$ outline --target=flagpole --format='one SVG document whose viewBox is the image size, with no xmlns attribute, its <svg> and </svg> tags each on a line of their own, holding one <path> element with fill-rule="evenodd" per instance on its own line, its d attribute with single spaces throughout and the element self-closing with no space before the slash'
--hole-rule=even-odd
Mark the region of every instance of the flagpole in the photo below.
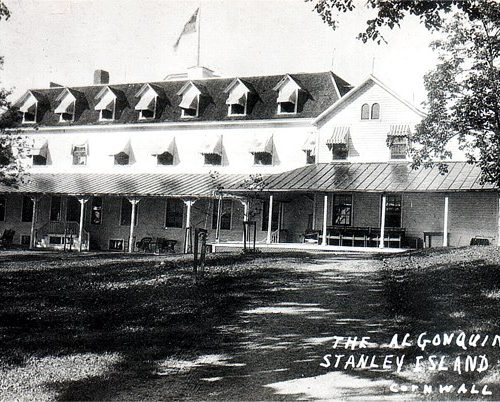
<svg viewBox="0 0 500 402">
<path fill-rule="evenodd" d="M 201 22 L 201 2 L 198 11 L 197 26 L 198 24 L 197 31 L 198 36 L 197 49 L 197 62 L 196 66 L 199 67 L 200 67 L 200 38 L 201 38 L 200 34 Z"/>
</svg>

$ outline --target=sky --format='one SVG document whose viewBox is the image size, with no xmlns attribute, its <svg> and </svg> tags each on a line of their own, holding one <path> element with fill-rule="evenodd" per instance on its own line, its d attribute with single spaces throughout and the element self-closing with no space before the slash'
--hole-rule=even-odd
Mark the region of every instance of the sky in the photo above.
<svg viewBox="0 0 500 402">
<path fill-rule="evenodd" d="M 47 88 L 50 81 L 67 86 L 91 85 L 95 68 L 110 71 L 110 83 L 161 81 L 167 74 L 182 72 L 196 63 L 197 34 L 188 34 L 183 37 L 176 52 L 173 46 L 183 27 L 196 9 L 200 7 L 200 63 L 224 77 L 264 75 L 305 72 L 332 71 L 355 86 L 372 73 L 404 98 L 418 105 L 426 99 L 422 76 L 436 64 L 436 57 L 428 47 L 433 36 L 414 18 L 406 19 L 400 28 L 384 31 L 388 44 L 363 43 L 355 37 L 363 30 L 370 11 L 360 7 L 358 11 L 340 16 L 340 28 L 334 31 L 324 23 L 313 9 L 313 3 L 296 0 L 203 0 L 199 1 L 161 0 L 4 0 L 13 15 L 9 20 L 0 22 L 0 54 L 5 57 L 4 69 L 0 73 L 0 85 L 13 90 L 11 100 L 18 98 L 29 88 Z M 365 0 L 355 1 L 361 6 Z"/>
</svg>

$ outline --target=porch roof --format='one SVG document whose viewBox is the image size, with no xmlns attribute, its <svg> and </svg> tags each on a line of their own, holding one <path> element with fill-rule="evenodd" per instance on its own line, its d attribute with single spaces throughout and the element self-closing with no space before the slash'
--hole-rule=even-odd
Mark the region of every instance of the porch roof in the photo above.
<svg viewBox="0 0 500 402">
<path fill-rule="evenodd" d="M 124 196 L 135 196 L 206 197 L 213 196 L 214 192 L 219 186 L 224 187 L 234 186 L 238 182 L 242 181 L 248 176 L 232 174 L 220 175 L 215 179 L 208 174 L 186 174 L 182 173 L 170 174 L 155 173 L 151 174 L 141 174 L 137 173 L 121 174 L 68 173 L 32 173 L 23 177 L 23 182 L 16 187 L 0 184 L 0 193 L 41 194 L 68 195 L 101 195 Z"/>
<path fill-rule="evenodd" d="M 489 190 L 498 190 L 495 186 L 488 183 L 480 184 L 480 168 L 465 162 L 448 162 L 448 172 L 442 175 L 437 166 L 430 168 L 421 168 L 417 170 L 412 170 L 408 163 L 380 162 L 382 163 L 323 163 L 302 167 L 294 170 L 267 176 L 258 185 L 259 190 L 273 192 L 327 192 L 334 191 L 357 192 L 451 192 Z M 226 191 L 235 193 L 249 191 L 239 183 L 235 183 Z"/>
</svg>

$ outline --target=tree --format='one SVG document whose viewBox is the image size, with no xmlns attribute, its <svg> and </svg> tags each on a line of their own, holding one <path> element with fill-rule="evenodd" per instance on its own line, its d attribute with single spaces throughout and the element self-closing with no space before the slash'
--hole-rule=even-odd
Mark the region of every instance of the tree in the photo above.
<svg viewBox="0 0 500 402">
<path fill-rule="evenodd" d="M 14 130 L 5 130 L 15 126 L 18 119 L 18 113 L 12 109 L 10 104 L 7 99 L 10 91 L 0 87 L 0 183 L 14 186 L 20 181 L 24 172 L 24 158 L 27 147 L 27 139 Z M 0 21 L 9 19 L 10 13 L 4 2 L 0 0 Z M 4 59 L 0 55 L 0 71 L 2 70 Z"/>
<path fill-rule="evenodd" d="M 413 146 L 412 154 L 414 167 L 431 165 L 434 160 L 445 160 L 453 155 L 447 148 L 451 140 L 456 140 L 461 150 L 465 152 L 470 163 L 474 163 L 481 167 L 483 182 L 489 182 L 500 186 L 500 24 L 500 4 L 484 2 L 478 6 L 479 17 L 472 20 L 462 13 L 456 13 L 449 23 L 445 24 L 442 30 L 444 37 L 432 43 L 432 47 L 438 52 L 438 65 L 424 77 L 424 84 L 428 93 L 427 109 L 428 113 L 419 126 L 412 140 Z M 446 164 L 440 163 L 440 168 L 446 171 Z"/>
<path fill-rule="evenodd" d="M 365 8 L 376 10 L 377 14 L 374 18 L 367 21 L 367 26 L 365 32 L 361 32 L 357 37 L 365 42 L 369 40 L 373 40 L 379 43 L 385 41 L 380 31 L 382 27 L 388 27 L 391 29 L 399 25 L 406 16 L 411 15 L 419 17 L 421 22 L 429 29 L 439 29 L 443 23 L 443 15 L 453 10 L 459 10 L 471 20 L 475 20 L 480 18 L 481 8 L 483 3 L 489 3 L 493 4 L 497 0 L 437 0 L 433 1 L 427 0 L 367 0 L 362 3 Z M 351 12 L 361 5 L 361 0 L 304 0 L 315 3 L 314 8 L 326 23 L 335 29 L 339 26 L 338 15 L 347 12 Z"/>
</svg>

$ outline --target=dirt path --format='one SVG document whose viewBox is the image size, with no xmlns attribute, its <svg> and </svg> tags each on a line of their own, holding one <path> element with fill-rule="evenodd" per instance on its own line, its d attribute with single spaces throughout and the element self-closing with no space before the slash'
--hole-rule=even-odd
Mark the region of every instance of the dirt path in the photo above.
<svg viewBox="0 0 500 402">
<path fill-rule="evenodd" d="M 324 355 L 332 352 L 332 336 L 382 336 L 393 323 L 387 317 L 384 302 L 380 296 L 384 289 L 377 270 L 380 266 L 380 261 L 360 259 L 324 258 L 304 265 L 291 261 L 267 278 L 266 290 L 237 313 L 235 322 L 217 327 L 221 334 L 228 339 L 228 343 L 216 345 L 212 354 L 192 356 L 188 354 L 158 363 L 157 379 L 114 396 L 118 399 L 167 399 L 280 400 L 300 398 L 325 399 L 354 397 L 363 399 L 379 397 L 387 400 L 389 380 L 372 378 L 368 375 L 359 376 L 320 367 Z"/>
</svg>

